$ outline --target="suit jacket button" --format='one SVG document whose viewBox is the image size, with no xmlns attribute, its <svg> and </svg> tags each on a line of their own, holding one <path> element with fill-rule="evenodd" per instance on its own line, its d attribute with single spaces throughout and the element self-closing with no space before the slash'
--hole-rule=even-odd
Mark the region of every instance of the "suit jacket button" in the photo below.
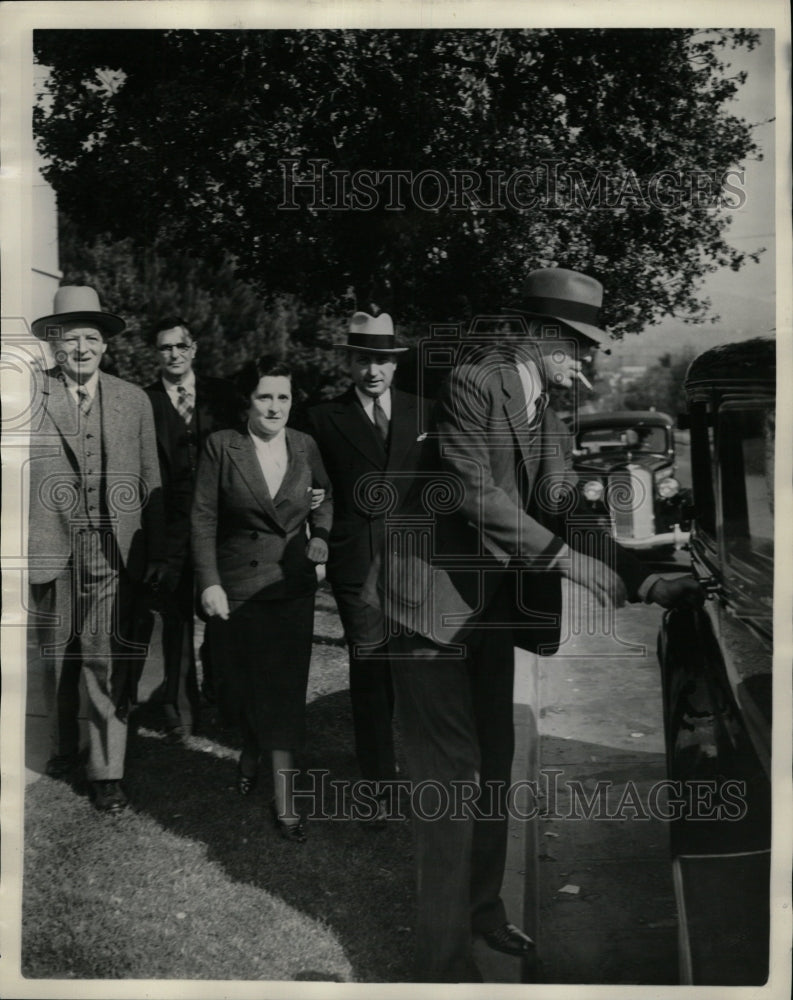
<svg viewBox="0 0 793 1000">
<path fill-rule="evenodd" d="M 258 561 L 256 560 L 252 560 L 250 563 L 251 567 L 257 567 L 258 565 Z"/>
<path fill-rule="evenodd" d="M 258 532 L 254 531 L 252 531 L 250 536 L 252 540 L 256 540 L 258 537 Z"/>
</svg>

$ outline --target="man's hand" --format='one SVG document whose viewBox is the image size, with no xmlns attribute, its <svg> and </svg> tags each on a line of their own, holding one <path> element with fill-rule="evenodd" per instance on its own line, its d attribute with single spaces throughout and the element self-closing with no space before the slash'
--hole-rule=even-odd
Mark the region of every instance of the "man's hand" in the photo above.
<svg viewBox="0 0 793 1000">
<path fill-rule="evenodd" d="M 622 580 L 611 568 L 601 561 L 585 555 L 573 549 L 569 549 L 560 559 L 559 568 L 561 572 L 575 583 L 588 589 L 603 607 L 622 607 L 626 600 L 626 591 Z"/>
<path fill-rule="evenodd" d="M 570 355 L 562 346 L 555 346 L 551 350 L 544 344 L 542 362 L 547 380 L 550 386 L 570 387 L 579 376 L 582 368 L 582 362 Z"/>
<path fill-rule="evenodd" d="M 209 617 L 219 616 L 224 620 L 228 620 L 229 616 L 229 609 L 227 596 L 222 586 L 218 585 L 212 585 L 204 590 L 201 595 L 201 603 L 204 613 Z"/>
<path fill-rule="evenodd" d="M 308 558 L 311 562 L 319 564 L 327 562 L 328 556 L 328 546 L 325 540 L 318 537 L 310 538 L 307 546 L 306 553 Z"/>
<path fill-rule="evenodd" d="M 662 579 L 657 580 L 650 589 L 648 596 L 649 600 L 667 609 L 691 609 L 703 606 L 705 597 L 704 592 L 697 581 L 692 576 L 682 576 L 670 580 Z"/>
<path fill-rule="evenodd" d="M 325 498 L 325 490 L 320 488 L 311 488 L 311 504 L 310 508 L 312 511 L 318 508 L 323 502 Z"/>
</svg>

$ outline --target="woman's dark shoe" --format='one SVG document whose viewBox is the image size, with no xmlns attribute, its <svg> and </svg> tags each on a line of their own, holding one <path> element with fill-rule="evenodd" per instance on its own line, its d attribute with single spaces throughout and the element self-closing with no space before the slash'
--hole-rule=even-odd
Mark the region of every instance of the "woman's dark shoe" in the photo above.
<svg viewBox="0 0 793 1000">
<path fill-rule="evenodd" d="M 388 803 L 388 798 L 387 794 L 377 795 L 377 808 L 372 816 L 361 820 L 361 824 L 364 829 L 373 832 L 382 832 L 387 828 L 389 816 Z"/>
<path fill-rule="evenodd" d="M 237 780 L 236 787 L 239 795 L 246 797 L 251 794 L 257 785 L 258 777 L 259 755 L 255 750 L 243 747 L 237 765 Z"/>
<path fill-rule="evenodd" d="M 271 799 L 270 806 L 271 815 L 276 829 L 281 837 L 294 843 L 305 843 L 306 837 L 303 817 L 299 818 L 297 822 L 287 822 L 279 816 L 276 806 L 275 801 Z"/>
</svg>

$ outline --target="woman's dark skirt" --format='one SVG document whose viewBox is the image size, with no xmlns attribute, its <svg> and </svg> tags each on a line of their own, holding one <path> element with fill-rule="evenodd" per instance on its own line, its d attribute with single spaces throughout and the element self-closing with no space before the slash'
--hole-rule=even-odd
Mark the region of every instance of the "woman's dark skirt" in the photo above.
<svg viewBox="0 0 793 1000">
<path fill-rule="evenodd" d="M 313 634 L 314 592 L 294 598 L 238 602 L 230 601 L 230 614 L 227 622 L 215 616 L 209 620 L 207 627 L 216 679 L 218 707 L 225 719 L 241 728 L 246 744 L 253 738 L 260 752 L 273 749 L 300 750 L 305 740 L 305 704 Z"/>
</svg>

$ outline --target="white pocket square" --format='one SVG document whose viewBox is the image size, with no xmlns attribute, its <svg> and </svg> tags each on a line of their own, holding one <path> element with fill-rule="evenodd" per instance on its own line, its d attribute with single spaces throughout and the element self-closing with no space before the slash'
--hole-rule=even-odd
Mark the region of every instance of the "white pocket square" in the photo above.
<svg viewBox="0 0 793 1000">
<path fill-rule="evenodd" d="M 426 439 L 428 435 L 426 432 L 421 434 L 417 437 L 416 442 L 420 442 Z"/>
</svg>

